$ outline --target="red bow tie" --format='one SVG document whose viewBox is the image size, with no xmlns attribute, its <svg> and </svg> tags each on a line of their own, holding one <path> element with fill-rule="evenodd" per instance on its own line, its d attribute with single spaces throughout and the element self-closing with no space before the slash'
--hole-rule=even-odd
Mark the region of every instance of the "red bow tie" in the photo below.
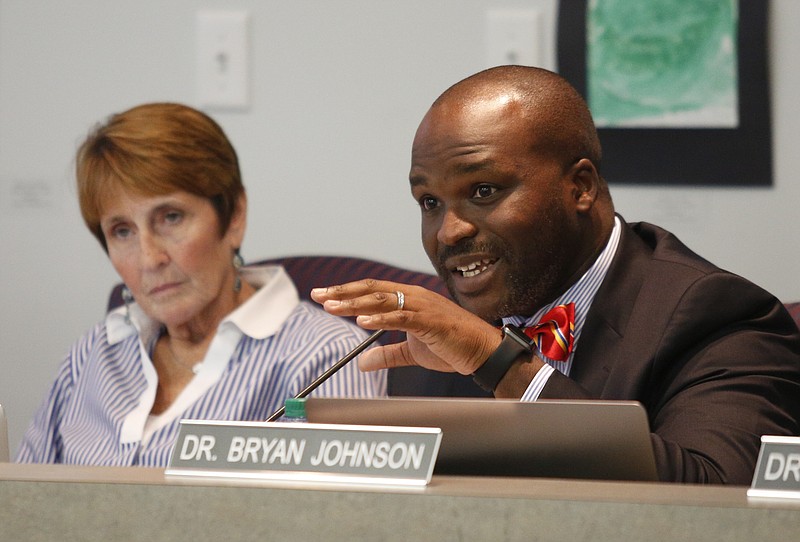
<svg viewBox="0 0 800 542">
<path fill-rule="evenodd" d="M 569 304 L 556 306 L 544 315 L 538 324 L 524 329 L 525 334 L 532 339 L 537 348 L 544 356 L 557 361 L 565 361 L 573 350 L 574 334 L 574 302 Z"/>
</svg>

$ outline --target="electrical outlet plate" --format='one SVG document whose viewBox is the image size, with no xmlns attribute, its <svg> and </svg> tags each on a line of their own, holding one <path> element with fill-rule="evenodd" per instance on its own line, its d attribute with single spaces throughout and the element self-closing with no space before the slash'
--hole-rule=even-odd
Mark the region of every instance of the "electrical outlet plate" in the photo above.
<svg viewBox="0 0 800 542">
<path fill-rule="evenodd" d="M 487 30 L 487 57 L 488 67 L 511 64 L 542 67 L 544 62 L 543 41 L 543 13 L 537 9 L 494 9 L 488 11 L 486 16 Z"/>
<path fill-rule="evenodd" d="M 245 109 L 249 107 L 249 38 L 248 40 L 249 13 L 245 11 L 232 11 L 202 10 L 197 13 L 196 21 L 197 81 L 197 96 L 200 107 L 220 109 Z"/>
</svg>

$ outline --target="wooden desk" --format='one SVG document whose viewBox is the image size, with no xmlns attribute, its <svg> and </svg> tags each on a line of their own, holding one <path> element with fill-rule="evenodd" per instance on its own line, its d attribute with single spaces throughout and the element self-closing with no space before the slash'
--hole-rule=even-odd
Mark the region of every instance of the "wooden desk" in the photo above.
<svg viewBox="0 0 800 542">
<path fill-rule="evenodd" d="M 776 501 L 747 502 L 746 487 L 715 487 L 541 479 L 458 477 L 436 476 L 425 489 L 394 489 L 344 486 L 166 478 L 162 469 L 0 464 L 0 540 L 34 541 L 39 540 L 150 540 L 226 541 L 231 540 L 365 540 L 388 541 L 432 540 L 651 541 L 725 541 L 800 540 L 800 503 Z"/>
</svg>

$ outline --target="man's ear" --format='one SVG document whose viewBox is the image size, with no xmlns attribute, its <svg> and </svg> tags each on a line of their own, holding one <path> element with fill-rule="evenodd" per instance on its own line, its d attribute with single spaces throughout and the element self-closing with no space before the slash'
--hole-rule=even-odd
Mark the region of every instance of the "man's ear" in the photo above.
<svg viewBox="0 0 800 542">
<path fill-rule="evenodd" d="M 570 173 L 573 186 L 573 195 L 576 205 L 576 211 L 584 213 L 590 211 L 598 197 L 600 186 L 600 179 L 596 168 L 591 160 L 584 158 L 575 163 L 572 167 Z"/>
</svg>

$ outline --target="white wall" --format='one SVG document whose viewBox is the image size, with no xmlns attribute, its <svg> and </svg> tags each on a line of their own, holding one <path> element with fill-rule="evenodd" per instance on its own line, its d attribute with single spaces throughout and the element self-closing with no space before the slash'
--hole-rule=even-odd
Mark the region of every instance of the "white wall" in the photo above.
<svg viewBox="0 0 800 542">
<path fill-rule="evenodd" d="M 243 8 L 251 11 L 252 105 L 245 113 L 212 112 L 238 148 L 250 201 L 250 224 L 243 255 L 253 258 L 305 253 L 358 254 L 420 270 L 431 269 L 418 241 L 418 211 L 406 187 L 410 142 L 417 124 L 432 100 L 451 83 L 485 67 L 484 18 L 489 7 L 540 7 L 546 17 L 545 67 L 554 66 L 555 0 L 403 0 L 258 0 L 216 1 L 0 0 L 0 361 L 0 399 L 10 417 L 11 442 L 14 448 L 54 373 L 55 367 L 72 341 L 103 315 L 106 295 L 116 276 L 101 250 L 81 224 L 72 183 L 73 151 L 91 125 L 110 114 L 146 101 L 171 100 L 194 104 L 194 24 L 196 11 L 205 8 Z M 628 220 L 649 220 L 667 227 L 708 258 L 763 285 L 784 300 L 800 299 L 798 232 L 795 209 L 800 199 L 800 186 L 793 160 L 800 122 L 800 71 L 798 66 L 800 3 L 795 0 L 772 0 L 771 26 L 775 183 L 770 189 L 717 189 L 611 186 L 619 209 Z"/>
</svg>

